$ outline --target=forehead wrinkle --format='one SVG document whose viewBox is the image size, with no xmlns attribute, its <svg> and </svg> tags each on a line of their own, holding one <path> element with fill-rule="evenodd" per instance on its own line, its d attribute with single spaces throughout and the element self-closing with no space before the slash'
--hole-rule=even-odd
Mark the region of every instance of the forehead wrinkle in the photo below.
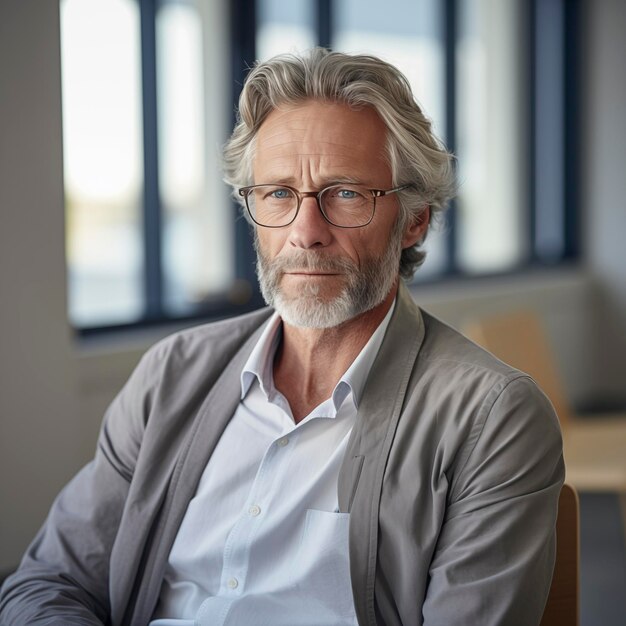
<svg viewBox="0 0 626 626">
<path fill-rule="evenodd" d="M 315 185 L 312 185 L 317 188 L 309 191 L 318 191 L 326 187 L 338 184 L 365 185 L 365 183 L 359 178 L 352 176 L 327 176 L 318 178 Z M 297 188 L 300 180 L 292 176 L 283 176 L 285 177 L 270 178 L 270 182 L 265 184 L 285 185 Z M 300 189 L 300 191 L 308 191 L 304 189 Z"/>
<path fill-rule="evenodd" d="M 317 186 L 335 182 L 371 183 L 370 167 L 366 164 L 355 162 L 354 155 L 343 152 L 341 154 L 333 152 L 286 153 L 282 150 L 273 149 L 261 154 L 257 154 L 255 166 L 255 180 L 256 184 L 281 182 L 285 184 L 291 184 L 288 179 L 297 187 L 305 180 L 310 181 L 307 186 L 313 183 Z"/>
<path fill-rule="evenodd" d="M 319 128 L 316 128 L 316 124 L 307 120 L 303 126 L 296 126 L 292 123 L 282 124 L 278 125 L 275 120 L 270 120 L 268 126 L 262 126 L 258 134 L 257 147 L 269 148 L 296 145 L 305 145 L 311 143 L 323 146 L 329 146 L 347 150 L 353 150 L 367 144 L 364 134 L 360 134 L 355 137 L 351 137 L 349 143 L 338 141 L 332 136 L 326 137 L 320 134 Z M 302 134 L 293 138 L 294 131 Z"/>
<path fill-rule="evenodd" d="M 283 131 L 266 137 L 260 136 L 257 145 L 257 150 L 267 150 L 287 148 L 291 146 L 304 146 L 310 143 L 313 143 L 319 146 L 326 146 L 332 148 L 337 148 L 340 150 L 347 150 L 351 151 L 363 145 L 364 141 L 358 139 L 349 144 L 333 140 L 316 137 L 312 139 L 304 137 L 300 138 L 291 138 L 291 133 L 288 131 Z M 310 155 L 322 154 L 315 152 L 302 152 L 298 151 L 299 154 Z M 289 137 L 286 140 L 285 136 Z"/>
<path fill-rule="evenodd" d="M 301 108 L 276 111 L 263 123 L 257 135 L 256 149 L 253 167 L 255 183 L 280 183 L 299 188 L 320 188 L 336 182 L 357 182 L 376 188 L 387 185 L 386 130 L 380 119 L 336 105 L 328 106 L 312 102 Z"/>
<path fill-rule="evenodd" d="M 345 145 L 334 140 L 334 135 L 328 128 L 323 128 L 322 131 L 326 131 L 329 135 L 320 134 L 320 129 L 316 128 L 317 123 L 308 123 L 299 129 L 289 125 L 282 125 L 278 126 L 270 122 L 268 126 L 262 126 L 258 134 L 259 139 L 265 142 L 269 142 L 279 140 L 285 135 L 292 135 L 298 133 L 291 142 L 310 141 L 330 144 Z M 354 143 L 363 143 L 364 135 L 358 134 Z"/>
<path fill-rule="evenodd" d="M 362 116 L 364 111 L 353 111 L 342 105 L 330 105 L 313 101 L 298 105 L 274 109 L 262 124 L 257 135 L 258 141 L 257 148 L 262 144 L 264 148 L 300 145 L 305 146 L 315 145 L 333 147 L 350 151 L 367 148 L 371 151 L 370 140 L 367 132 L 352 133 L 348 138 L 342 134 L 343 126 L 341 120 L 346 111 L 350 114 Z M 332 112 L 329 123 L 321 122 L 319 110 L 320 106 L 325 113 Z M 363 130 L 367 130 L 372 123 L 367 114 L 360 122 L 363 126 Z M 384 152 L 386 140 L 382 139 L 381 144 L 378 151 Z M 380 123 L 378 114 L 372 113 L 376 120 Z M 338 133 L 340 140 L 335 137 Z"/>
<path fill-rule="evenodd" d="M 286 169 L 290 170 L 309 171 L 313 170 L 328 171 L 332 179 L 332 173 L 343 176 L 356 174 L 360 168 L 355 167 L 353 160 L 349 155 L 333 155 L 332 162 L 328 162 L 325 155 L 311 154 L 313 155 L 278 155 L 272 158 L 264 159 L 259 164 L 261 169 L 266 173 L 270 173 L 275 170 L 280 170 L 282 173 Z M 323 157 L 312 159 L 308 157 Z"/>
<path fill-rule="evenodd" d="M 279 154 L 272 158 L 284 158 L 285 160 L 289 159 L 308 158 L 312 157 L 324 159 L 330 157 L 335 158 L 346 159 L 352 162 L 352 155 L 348 154 L 333 153 L 321 152 L 297 152 L 299 153 Z"/>
</svg>

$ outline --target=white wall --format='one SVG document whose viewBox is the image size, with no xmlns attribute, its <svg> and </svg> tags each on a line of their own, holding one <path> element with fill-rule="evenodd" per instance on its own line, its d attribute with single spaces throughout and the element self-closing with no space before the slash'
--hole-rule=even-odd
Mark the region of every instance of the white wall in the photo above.
<svg viewBox="0 0 626 626">
<path fill-rule="evenodd" d="M 0 7 L 0 291 L 3 300 L 0 309 L 0 535 L 0 570 L 14 564 L 27 541 L 44 515 L 54 491 L 68 478 L 86 455 L 81 436 L 81 417 L 77 411 L 73 372 L 73 348 L 65 310 L 64 217 L 62 180 L 58 11 L 57 2 L 3 0 Z"/>
<path fill-rule="evenodd" d="M 66 320 L 62 170 L 58 5 L 56 1 L 2 0 L 0 4 L 0 291 L 3 300 L 0 309 L 0 572 L 14 566 L 44 517 L 54 495 L 79 466 L 91 457 L 103 410 L 127 376 L 143 349 L 161 333 L 133 337 L 80 345 L 73 338 Z M 575 402 L 582 402 L 600 391 L 625 396 L 623 378 L 625 368 L 626 270 L 624 255 L 626 229 L 625 146 L 626 93 L 623 69 L 626 56 L 626 3 L 619 0 L 585 0 L 586 25 L 585 178 L 586 264 L 581 268 L 502 280 L 443 285 L 415 290 L 418 302 L 456 326 L 473 314 L 508 307 L 517 301 L 536 307 L 544 319 L 565 374 L 566 385 Z"/>
</svg>

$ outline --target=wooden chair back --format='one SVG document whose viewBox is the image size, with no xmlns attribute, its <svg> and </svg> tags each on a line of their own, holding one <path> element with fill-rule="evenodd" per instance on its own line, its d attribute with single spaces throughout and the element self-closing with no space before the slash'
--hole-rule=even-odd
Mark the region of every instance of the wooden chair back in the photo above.
<svg viewBox="0 0 626 626">
<path fill-rule="evenodd" d="M 541 626 L 578 626 L 580 618 L 579 611 L 579 567 L 580 559 L 579 536 L 579 505 L 578 496 L 574 488 L 568 484 L 564 484 L 560 494 L 556 530 L 557 540 L 555 568 L 547 602 L 541 622 Z"/>
</svg>

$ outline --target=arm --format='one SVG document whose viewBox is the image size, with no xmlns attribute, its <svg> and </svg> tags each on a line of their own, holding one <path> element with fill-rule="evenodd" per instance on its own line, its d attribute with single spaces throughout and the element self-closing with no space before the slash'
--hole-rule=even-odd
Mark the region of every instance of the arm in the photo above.
<svg viewBox="0 0 626 626">
<path fill-rule="evenodd" d="M 57 498 L 44 525 L 26 553 L 18 570 L 4 584 L 0 598 L 0 622 L 3 626 L 12 624 L 93 625 L 106 623 L 109 611 L 108 600 L 108 557 L 116 533 L 128 487 L 127 481 L 116 472 L 99 450 L 96 458 L 69 483 Z"/>
<path fill-rule="evenodd" d="M 107 623 L 109 614 L 109 560 L 131 481 L 144 427 L 144 417 L 150 404 L 150 388 L 154 386 L 156 375 L 154 359 L 146 355 L 107 412 L 99 438 L 95 458 L 64 488 L 55 501 L 44 525 L 27 551 L 18 570 L 6 580 L 0 595 L 0 625 L 93 625 Z"/>
<path fill-rule="evenodd" d="M 483 405 L 478 422 L 479 432 L 471 438 L 460 465 L 451 476 L 447 510 L 430 568 L 430 580 L 423 608 L 424 625 L 428 626 L 456 624 L 507 625 L 531 626 L 540 622 L 550 585 L 555 555 L 555 526 L 559 493 L 564 477 L 560 431 L 557 419 L 549 402 L 528 377 L 516 377 Z"/>
</svg>

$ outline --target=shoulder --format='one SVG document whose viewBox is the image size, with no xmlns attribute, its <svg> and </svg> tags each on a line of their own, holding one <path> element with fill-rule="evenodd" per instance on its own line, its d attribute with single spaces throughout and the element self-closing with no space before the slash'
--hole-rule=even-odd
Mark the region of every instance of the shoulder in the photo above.
<svg viewBox="0 0 626 626">
<path fill-rule="evenodd" d="M 144 415 L 142 421 L 146 421 L 146 416 L 161 396 L 174 395 L 179 398 L 190 395 L 202 394 L 210 388 L 229 362 L 259 330 L 272 313 L 271 309 L 266 308 L 244 315 L 201 325 L 174 333 L 156 343 L 146 351 L 124 387 L 114 402 L 132 404 L 136 410 L 132 412 Z"/>
<path fill-rule="evenodd" d="M 514 391 L 524 394 L 528 403 L 539 405 L 552 416 L 553 410 L 533 380 L 526 374 L 504 363 L 453 328 L 418 307 L 407 289 L 403 288 L 399 293 L 398 303 L 379 353 L 373 379 L 378 391 L 393 387 L 403 399 L 403 420 L 409 428 L 431 427 L 445 440 L 461 440 L 473 428 L 479 426 L 491 409 L 502 406 L 496 402 L 502 396 L 507 397 Z"/>
<path fill-rule="evenodd" d="M 472 457 L 486 457 L 487 448 L 500 447 L 509 449 L 511 458 L 515 449 L 520 457 L 531 454 L 533 450 L 551 451 L 554 458 L 560 456 L 561 436 L 557 417 L 549 400 L 529 375 L 506 364 L 440 320 L 422 311 L 424 337 L 412 375 L 412 384 L 408 393 L 407 406 L 419 407 L 420 419 L 430 424 L 429 432 L 434 438 L 439 452 L 446 450 L 449 463 L 459 469 Z"/>
<path fill-rule="evenodd" d="M 562 479 L 562 443 L 559 423 L 551 403 L 530 376 L 502 362 L 454 329 L 427 313 L 416 309 L 413 313 L 422 321 L 423 337 L 411 369 L 405 373 L 409 378 L 387 470 L 394 478 L 422 475 L 431 490 L 440 491 L 448 504 L 484 490 L 495 489 L 508 481 L 527 486 L 529 492 Z"/>
<path fill-rule="evenodd" d="M 398 385 L 398 392 L 404 396 L 404 413 L 419 414 L 422 422 L 426 419 L 425 413 L 436 413 L 439 427 L 452 422 L 460 433 L 473 423 L 480 422 L 502 394 L 507 395 L 513 390 L 521 389 L 529 401 L 539 403 L 553 413 L 551 406 L 530 376 L 501 361 L 456 330 L 417 306 L 409 290 L 404 287 L 398 293 L 398 303 L 379 354 L 376 373 L 388 386 L 398 380 L 406 379 L 406 384 Z"/>
<path fill-rule="evenodd" d="M 473 342 L 461 333 L 425 311 L 421 311 L 424 327 L 424 338 L 415 365 L 416 373 L 428 380 L 430 385 L 435 385 L 438 390 L 474 395 L 478 398 L 489 396 L 494 399 L 510 385 L 525 387 L 530 394 L 541 393 L 530 376 L 499 360 L 495 356 Z"/>
<path fill-rule="evenodd" d="M 101 439 L 101 447 L 116 450 L 108 456 L 119 458 L 121 466 L 132 469 L 147 430 L 151 430 L 155 438 L 173 438 L 195 416 L 204 399 L 231 360 L 259 330 L 271 313 L 271 309 L 263 309 L 245 315 L 199 326 L 174 333 L 152 346 L 144 355 L 126 383 L 110 405 L 105 417 Z"/>
<path fill-rule="evenodd" d="M 439 392 L 473 388 L 479 393 L 507 380 L 525 375 L 501 361 L 456 330 L 419 307 L 408 289 L 404 288 L 399 291 L 398 304 L 385 339 L 386 347 L 384 354 L 385 366 L 392 365 L 394 371 L 410 369 L 412 386 L 435 386 Z"/>
<path fill-rule="evenodd" d="M 246 314 L 200 325 L 173 333 L 153 345 L 145 354 L 143 360 L 157 367 L 167 362 L 184 363 L 188 365 L 197 360 L 204 361 L 227 360 L 242 347 L 245 343 L 269 318 L 273 311 L 269 308 L 264 308 Z"/>
<path fill-rule="evenodd" d="M 261 329 L 272 313 L 271 309 L 265 308 L 244 315 L 201 325 L 174 333 L 152 346 L 143 357 L 130 380 L 139 379 L 138 389 L 144 397 L 173 394 L 192 397 L 205 394 L 213 385 L 232 359 L 247 346 L 251 350 L 254 343 L 254 338 L 260 335 Z M 149 399 L 144 405 L 149 406 L 153 403 Z"/>
<path fill-rule="evenodd" d="M 427 433 L 430 444 L 447 448 L 458 461 L 458 447 L 463 447 L 468 453 L 474 443 L 489 430 L 501 428 L 516 430 L 522 426 L 537 436 L 548 436 L 560 444 L 560 431 L 557 418 L 551 403 L 530 376 L 501 361 L 456 330 L 416 306 L 413 312 L 420 320 L 423 336 L 409 375 L 403 415 L 405 427 L 412 431 Z"/>
<path fill-rule="evenodd" d="M 519 372 L 473 342 L 458 331 L 420 308 L 425 330 L 424 342 L 419 356 L 432 367 L 441 368 L 448 370 L 458 368 L 465 370 L 478 372 L 483 371 L 491 373 L 495 377 L 508 376 Z"/>
</svg>

